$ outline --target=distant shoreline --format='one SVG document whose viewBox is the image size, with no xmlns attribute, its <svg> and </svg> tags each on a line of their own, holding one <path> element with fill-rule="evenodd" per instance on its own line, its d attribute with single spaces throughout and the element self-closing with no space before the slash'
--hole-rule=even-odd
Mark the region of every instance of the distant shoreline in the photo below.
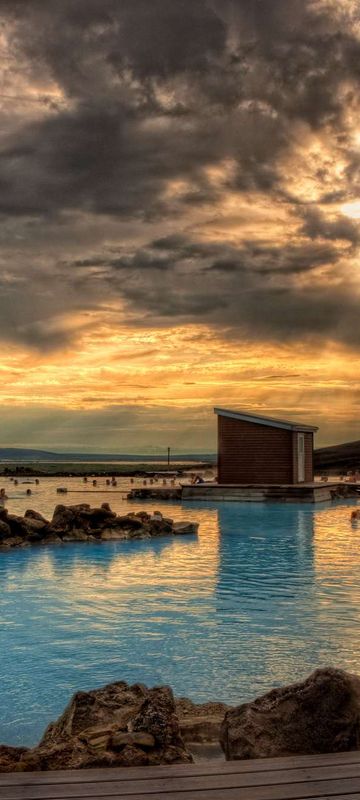
<svg viewBox="0 0 360 800">
<path fill-rule="evenodd" d="M 164 472 L 169 473 L 175 472 L 181 474 L 191 471 L 195 471 L 215 468 L 215 462 L 178 461 L 170 464 L 150 461 L 150 462 L 131 463 L 111 462 L 106 463 L 92 462 L 87 463 L 70 462 L 66 463 L 52 462 L 7 462 L 0 465 L 0 476 L 5 477 L 88 477 L 92 476 L 97 477 L 140 477 L 153 476 Z"/>
</svg>

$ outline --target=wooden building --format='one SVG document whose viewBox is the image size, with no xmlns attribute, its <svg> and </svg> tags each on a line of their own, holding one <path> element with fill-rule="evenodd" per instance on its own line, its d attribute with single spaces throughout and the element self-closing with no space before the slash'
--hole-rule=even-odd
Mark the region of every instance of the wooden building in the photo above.
<svg viewBox="0 0 360 800">
<path fill-rule="evenodd" d="M 313 469 L 313 446 L 314 434 L 319 428 L 296 422 L 280 420 L 240 411 L 215 408 L 214 412 L 218 417 L 218 484 L 288 484 L 293 485 L 312 482 L 314 478 Z"/>
</svg>

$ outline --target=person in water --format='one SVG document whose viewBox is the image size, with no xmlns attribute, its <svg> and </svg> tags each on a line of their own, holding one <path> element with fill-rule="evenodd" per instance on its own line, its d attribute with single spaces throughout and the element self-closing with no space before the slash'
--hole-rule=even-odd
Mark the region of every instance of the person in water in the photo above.
<svg viewBox="0 0 360 800">
<path fill-rule="evenodd" d="M 192 484 L 195 485 L 201 484 L 204 483 L 204 480 L 200 475 L 196 475 L 194 479 L 192 480 Z"/>
<path fill-rule="evenodd" d="M 0 491 L 0 504 L 2 505 L 8 498 L 7 496 L 4 488 L 1 488 Z"/>
</svg>

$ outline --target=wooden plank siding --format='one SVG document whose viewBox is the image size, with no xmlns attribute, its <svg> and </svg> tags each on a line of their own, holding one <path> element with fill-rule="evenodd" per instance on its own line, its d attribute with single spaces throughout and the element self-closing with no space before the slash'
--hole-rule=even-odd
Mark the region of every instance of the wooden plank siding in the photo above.
<svg viewBox="0 0 360 800">
<path fill-rule="evenodd" d="M 226 417 L 218 414 L 218 484 L 296 484 L 298 480 L 298 452 L 297 448 L 298 436 L 297 431 Z M 305 451 L 305 482 L 313 482 L 313 433 L 304 431 Z"/>
<path fill-rule="evenodd" d="M 294 482 L 293 471 L 293 431 L 234 419 L 218 415 L 218 483 L 225 484 L 261 483 L 268 484 L 290 484 Z"/>
<path fill-rule="evenodd" d="M 0 775 L 0 800 L 69 800 L 73 798 L 85 798 L 93 800 L 108 798 L 126 800 L 147 800 L 151 797 L 161 800 L 306 800 L 360 800 L 360 751 L 346 753 L 326 754 L 307 756 L 293 756 L 287 758 L 224 762 L 204 762 L 200 764 L 153 767 L 149 768 L 77 770 L 28 773 L 6 773 Z"/>
</svg>

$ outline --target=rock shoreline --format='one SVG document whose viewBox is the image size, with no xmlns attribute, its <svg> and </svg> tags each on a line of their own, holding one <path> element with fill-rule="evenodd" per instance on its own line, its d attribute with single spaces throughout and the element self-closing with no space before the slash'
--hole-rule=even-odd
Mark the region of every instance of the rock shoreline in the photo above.
<svg viewBox="0 0 360 800">
<path fill-rule="evenodd" d="M 141 684 L 128 685 L 124 680 L 87 692 L 76 692 L 61 716 L 47 727 L 38 745 L 32 748 L 14 747 L 0 744 L 0 772 L 90 768 L 101 767 L 123 767 L 181 763 L 192 763 L 191 742 L 197 743 L 219 740 L 220 726 L 225 713 L 231 707 L 219 703 L 195 704 L 186 698 L 175 699 L 171 687 L 165 686 L 150 689 Z"/>
<path fill-rule="evenodd" d="M 106 502 L 100 508 L 91 508 L 88 503 L 69 506 L 60 504 L 55 507 L 52 519 L 48 520 L 39 513 L 29 508 L 23 517 L 7 513 L 7 508 L 0 508 L 0 550 L 5 550 L 32 545 L 60 544 L 70 542 L 113 541 L 132 539 L 147 539 L 162 536 L 197 534 L 199 524 L 191 522 L 175 522 L 158 512 L 151 514 L 144 511 L 122 515 L 117 515 Z"/>
<path fill-rule="evenodd" d="M 198 462 L 194 461 L 179 463 L 175 461 L 168 465 L 166 461 L 157 463 L 149 462 L 134 462 L 130 465 L 123 462 L 111 462 L 111 464 L 96 462 L 84 463 L 67 461 L 65 465 L 63 462 L 49 462 L 46 466 L 44 463 L 40 466 L 38 462 L 32 465 L 27 463 L 19 464 L 14 463 L 0 468 L 0 474 L 4 477 L 29 477 L 33 478 L 58 477 L 112 477 L 121 478 L 132 477 L 149 478 L 157 475 L 176 472 L 180 477 L 190 472 L 212 469 L 216 467 L 216 462 Z"/>
<path fill-rule="evenodd" d="M 161 764 L 192 763 L 197 744 L 211 745 L 220 744 L 227 760 L 352 751 L 360 748 L 360 677 L 331 667 L 317 670 L 304 681 L 274 689 L 256 700 L 234 707 L 214 702 L 196 704 L 185 698 L 175 699 L 171 687 L 165 686 L 149 689 L 141 684 L 129 685 L 123 680 L 88 692 L 76 692 L 60 718 L 48 726 L 39 744 L 32 748 L 0 745 L 0 772 L 140 766 Z"/>
</svg>

